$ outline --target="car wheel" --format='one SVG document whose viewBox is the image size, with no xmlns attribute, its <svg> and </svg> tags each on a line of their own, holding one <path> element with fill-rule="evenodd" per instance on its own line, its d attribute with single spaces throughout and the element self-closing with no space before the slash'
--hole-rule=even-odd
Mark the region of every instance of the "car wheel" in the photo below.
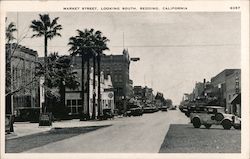
<svg viewBox="0 0 250 159">
<path fill-rule="evenodd" d="M 204 126 L 208 129 L 213 125 L 211 124 L 205 124 Z"/>
<path fill-rule="evenodd" d="M 241 129 L 241 125 L 235 125 L 233 126 L 235 129 L 239 129 L 237 130 Z"/>
<path fill-rule="evenodd" d="M 227 120 L 223 120 L 222 123 L 223 128 L 227 130 L 231 129 L 232 124 L 230 120 L 226 119 Z"/>
<path fill-rule="evenodd" d="M 224 117 L 222 113 L 216 113 L 215 116 L 215 120 L 217 121 L 221 121 L 225 118 Z"/>
<path fill-rule="evenodd" d="M 215 120 L 215 116 L 211 116 L 211 120 Z"/>
<path fill-rule="evenodd" d="M 195 129 L 196 128 L 200 128 L 201 124 L 200 119 L 198 117 L 194 117 L 196 118 L 193 118 L 192 122 Z"/>
</svg>

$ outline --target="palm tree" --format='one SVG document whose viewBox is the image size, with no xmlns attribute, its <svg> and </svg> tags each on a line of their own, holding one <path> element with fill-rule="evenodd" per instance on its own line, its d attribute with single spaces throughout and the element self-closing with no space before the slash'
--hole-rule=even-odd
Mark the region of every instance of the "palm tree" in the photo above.
<svg viewBox="0 0 250 159">
<path fill-rule="evenodd" d="M 31 23 L 30 28 L 36 33 L 32 35 L 32 39 L 34 37 L 44 37 L 44 58 L 45 76 L 45 86 L 47 82 L 47 75 L 48 71 L 47 64 L 47 53 L 48 39 L 50 40 L 54 38 L 56 36 L 61 36 L 61 35 L 58 31 L 62 29 L 62 26 L 59 24 L 57 22 L 59 18 L 59 17 L 54 18 L 51 22 L 51 20 L 49 16 L 49 14 L 39 14 L 40 19 L 38 20 L 33 20 Z M 46 108 L 47 104 L 46 94 L 47 90 L 45 88 L 45 103 L 44 110 L 42 111 L 46 112 Z"/>
<path fill-rule="evenodd" d="M 101 99 L 100 90 L 100 57 L 103 52 L 103 51 L 108 49 L 106 44 L 109 40 L 105 37 L 103 37 L 101 32 L 99 31 L 94 32 L 94 29 L 85 29 L 84 31 L 78 30 L 77 31 L 78 35 L 70 38 L 69 46 L 70 44 L 71 46 L 70 51 L 73 53 L 70 55 L 80 55 L 82 58 L 82 80 L 84 84 L 84 60 L 86 59 L 87 61 L 87 111 L 87 115 L 89 118 L 89 84 L 90 74 L 89 70 L 90 65 L 89 62 L 91 57 L 93 60 L 93 89 L 94 87 L 93 96 L 93 108 L 92 119 L 95 119 L 95 89 L 96 83 L 95 85 L 96 64 L 96 60 L 97 58 L 98 70 L 98 118 L 100 115 L 100 103 Z M 82 86 L 82 90 L 84 90 L 84 85 L 83 83 Z M 82 99 L 84 99 L 84 97 L 82 94 Z M 84 102 L 82 102 L 83 104 L 84 106 Z"/>
<path fill-rule="evenodd" d="M 68 46 L 69 45 L 71 46 L 69 50 L 70 51 L 72 56 L 80 55 L 82 59 L 82 101 L 82 109 L 81 116 L 80 120 L 84 119 L 82 120 L 88 119 L 90 118 L 89 111 L 89 91 L 90 93 L 89 86 L 90 73 L 89 71 L 90 63 L 89 63 L 91 55 L 92 55 L 91 46 L 92 48 L 93 43 L 91 39 L 91 32 L 93 32 L 93 29 L 88 30 L 88 29 L 83 30 L 85 31 L 77 30 L 75 31 L 77 31 L 77 35 L 73 37 L 72 36 L 69 40 Z M 84 64 L 85 66 L 85 60 L 87 60 L 87 81 L 86 85 L 87 95 L 87 106 L 86 115 L 84 112 L 84 104 L 85 84 L 84 79 L 85 79 L 84 75 L 85 73 L 85 69 Z"/>
<path fill-rule="evenodd" d="M 16 30 L 17 31 L 15 24 L 12 22 L 6 27 L 6 33 L 5 31 L 6 35 L 7 44 L 8 44 L 15 39 L 16 39 L 13 34 Z"/>
<path fill-rule="evenodd" d="M 107 37 L 103 36 L 101 31 L 96 31 L 94 34 L 94 40 L 95 46 L 93 50 L 97 55 L 97 64 L 98 80 L 98 100 L 97 104 L 98 108 L 98 117 L 100 120 L 101 110 L 101 89 L 100 91 L 101 85 L 101 78 L 100 80 L 101 74 L 100 74 L 101 72 L 101 54 L 103 54 L 103 51 L 108 50 L 110 49 L 107 46 L 107 42 L 109 42 L 109 38 L 108 40 Z"/>
</svg>

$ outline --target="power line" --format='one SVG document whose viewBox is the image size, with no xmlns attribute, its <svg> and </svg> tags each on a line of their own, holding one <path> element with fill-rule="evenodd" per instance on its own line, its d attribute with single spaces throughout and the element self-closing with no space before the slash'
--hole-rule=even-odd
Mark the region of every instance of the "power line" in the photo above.
<svg viewBox="0 0 250 159">
<path fill-rule="evenodd" d="M 148 47 L 146 48 L 155 47 L 159 47 L 157 48 L 161 47 L 165 48 L 170 47 L 168 48 L 174 47 L 178 48 L 185 47 L 216 47 L 231 46 L 240 46 L 240 44 L 192 44 L 188 45 L 190 44 L 187 44 L 183 45 L 128 45 L 125 47 L 136 48 L 143 48 Z M 58 45 L 55 45 L 51 46 L 47 46 L 50 47 L 62 47 L 60 48 L 70 47 L 68 46 Z M 119 47 L 123 48 L 125 46 L 120 46 L 116 45 L 112 46 L 112 45 L 108 47 Z M 39 45 L 37 46 L 31 46 L 34 47 L 44 47 L 43 45 Z M 32 45 L 28 45 L 26 46 L 30 46 Z"/>
</svg>

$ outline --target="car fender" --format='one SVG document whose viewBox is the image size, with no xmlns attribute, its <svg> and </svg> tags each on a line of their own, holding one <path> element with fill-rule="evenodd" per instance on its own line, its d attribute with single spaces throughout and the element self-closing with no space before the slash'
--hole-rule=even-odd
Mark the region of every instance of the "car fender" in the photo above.
<svg viewBox="0 0 250 159">
<path fill-rule="evenodd" d="M 192 113 L 190 113 L 190 119 L 192 124 L 192 120 L 196 117 L 200 119 L 201 120 L 200 116 L 196 114 Z"/>
<path fill-rule="evenodd" d="M 220 122 L 223 123 L 223 121 L 228 120 L 233 123 L 233 122 L 232 118 L 228 117 L 226 117 Z"/>
</svg>

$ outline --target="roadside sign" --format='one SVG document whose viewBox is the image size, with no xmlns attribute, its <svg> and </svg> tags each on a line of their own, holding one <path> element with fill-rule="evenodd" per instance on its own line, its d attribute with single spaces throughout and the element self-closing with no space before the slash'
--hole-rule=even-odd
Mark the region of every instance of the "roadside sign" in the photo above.
<svg viewBox="0 0 250 159">
<path fill-rule="evenodd" d="M 39 122 L 39 126 L 51 126 L 52 124 L 52 114 L 50 113 L 44 113 L 40 114 Z"/>
<path fill-rule="evenodd" d="M 14 116 L 10 114 L 6 114 L 5 117 L 5 132 L 10 133 L 10 132 L 14 132 L 13 124 L 14 120 Z"/>
</svg>

